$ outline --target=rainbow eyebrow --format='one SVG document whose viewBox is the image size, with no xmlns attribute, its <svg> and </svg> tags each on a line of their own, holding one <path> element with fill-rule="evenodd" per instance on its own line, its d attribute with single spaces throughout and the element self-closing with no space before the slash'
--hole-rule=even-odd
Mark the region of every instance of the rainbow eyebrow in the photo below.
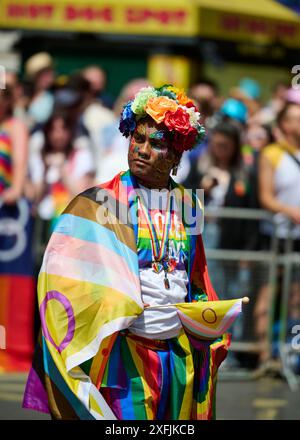
<svg viewBox="0 0 300 440">
<path fill-rule="evenodd" d="M 136 131 L 136 135 L 137 134 L 141 136 L 145 136 L 146 134 L 146 127 L 143 125 L 142 125 L 138 127 Z"/>
<path fill-rule="evenodd" d="M 150 134 L 149 137 L 150 139 L 159 140 L 165 142 L 167 141 L 167 137 L 165 131 L 161 130 Z"/>
</svg>

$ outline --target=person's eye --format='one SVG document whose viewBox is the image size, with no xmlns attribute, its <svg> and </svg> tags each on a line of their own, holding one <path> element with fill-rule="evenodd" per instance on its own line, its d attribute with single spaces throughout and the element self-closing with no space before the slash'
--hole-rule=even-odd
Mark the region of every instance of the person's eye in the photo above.
<svg viewBox="0 0 300 440">
<path fill-rule="evenodd" d="M 144 142 L 143 136 L 139 135 L 135 134 L 137 135 L 134 135 L 134 139 L 137 143 L 141 143 Z"/>
<path fill-rule="evenodd" d="M 160 151 L 164 151 L 168 148 L 166 146 L 158 144 L 153 144 L 152 147 L 154 150 Z"/>
</svg>

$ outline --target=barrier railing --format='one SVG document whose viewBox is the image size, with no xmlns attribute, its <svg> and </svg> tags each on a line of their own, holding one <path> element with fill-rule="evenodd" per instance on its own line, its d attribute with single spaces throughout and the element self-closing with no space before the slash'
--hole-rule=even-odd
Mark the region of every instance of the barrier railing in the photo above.
<svg viewBox="0 0 300 440">
<path fill-rule="evenodd" d="M 233 327 L 233 339 L 230 350 L 236 355 L 243 354 L 254 355 L 262 359 L 253 369 L 241 368 L 235 368 L 230 364 L 228 370 L 221 367 L 219 376 L 224 379 L 249 379 L 258 377 L 274 370 L 285 377 L 291 389 L 297 389 L 299 381 L 288 360 L 290 355 L 295 355 L 297 350 L 287 341 L 288 331 L 288 306 L 292 280 L 292 266 L 296 264 L 300 265 L 300 255 L 293 252 L 291 237 L 285 241 L 284 254 L 279 253 L 279 241 L 277 237 L 277 227 L 273 217 L 269 212 L 262 210 L 231 208 L 205 208 L 204 240 L 207 260 L 212 282 L 217 281 L 215 287 L 219 296 L 223 299 L 222 292 L 218 292 L 218 283 L 216 272 L 230 277 L 230 264 L 232 273 L 235 278 L 232 268 L 238 271 L 242 263 L 250 268 L 250 277 L 248 281 L 248 291 L 239 291 L 237 296 L 249 295 L 252 306 L 252 311 L 255 311 L 258 301 L 262 302 L 260 297 L 264 297 L 265 321 L 264 325 L 266 333 L 263 340 L 243 334 L 239 338 L 235 338 L 235 331 Z M 210 248 L 205 239 L 205 230 L 212 220 L 217 222 L 223 219 L 232 219 L 234 228 L 234 220 L 265 221 L 272 222 L 273 232 L 268 250 L 236 250 L 215 248 Z M 283 267 L 282 282 L 282 294 L 279 304 L 277 296 L 278 284 L 278 274 L 281 266 Z M 278 305 L 279 305 L 279 335 L 274 337 L 274 330 Z M 255 324 L 254 313 L 247 316 L 247 325 L 254 330 Z M 265 275 L 262 280 L 259 280 L 259 265 L 265 266 Z M 278 345 L 278 354 L 274 356 L 274 340 Z M 244 309 L 246 315 L 249 306 Z M 297 352 L 300 356 L 300 347 Z M 264 288 L 267 293 L 263 293 Z M 231 295 L 230 291 L 226 294 Z"/>
<path fill-rule="evenodd" d="M 279 354 L 282 366 L 283 374 L 292 390 L 297 390 L 299 385 L 299 375 L 294 374 L 296 369 L 300 375 L 300 372 L 300 286 L 300 254 L 295 252 L 293 248 L 294 242 L 291 235 L 291 228 L 290 226 L 289 235 L 285 242 L 285 253 L 279 257 L 279 263 L 284 267 L 283 278 L 283 285 L 280 306 L 279 333 Z M 292 361 L 293 357 L 295 360 L 293 369 Z M 295 316 L 291 318 L 290 313 L 293 313 Z M 295 296 L 296 301 L 292 298 Z"/>
</svg>

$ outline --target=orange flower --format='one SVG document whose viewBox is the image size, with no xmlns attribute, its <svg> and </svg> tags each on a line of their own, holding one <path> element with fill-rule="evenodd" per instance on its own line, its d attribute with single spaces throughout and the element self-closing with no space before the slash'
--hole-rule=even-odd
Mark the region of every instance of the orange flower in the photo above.
<svg viewBox="0 0 300 440">
<path fill-rule="evenodd" d="M 185 106 L 186 104 L 191 102 L 191 99 L 187 97 L 188 96 L 184 93 L 183 89 L 181 90 L 180 90 L 177 96 L 177 98 L 179 102 L 179 104 Z"/>
<path fill-rule="evenodd" d="M 149 99 L 145 109 L 146 113 L 157 123 L 159 124 L 163 122 L 166 114 L 169 111 L 174 112 L 178 109 L 178 104 L 173 100 L 167 97 L 163 96 L 153 98 Z"/>
<path fill-rule="evenodd" d="M 191 99 L 187 97 L 183 88 L 179 89 L 179 88 L 173 86 L 169 86 L 168 89 L 169 90 L 173 92 L 177 95 L 177 99 L 180 105 L 185 105 L 188 103 L 192 103 Z"/>
</svg>

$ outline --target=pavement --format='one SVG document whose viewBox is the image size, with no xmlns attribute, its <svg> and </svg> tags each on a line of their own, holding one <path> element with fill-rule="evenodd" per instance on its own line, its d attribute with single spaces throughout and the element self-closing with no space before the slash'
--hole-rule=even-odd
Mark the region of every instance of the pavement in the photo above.
<svg viewBox="0 0 300 440">
<path fill-rule="evenodd" d="M 299 391 L 292 392 L 284 380 L 268 377 L 254 380 L 219 380 L 217 391 L 217 420 L 300 420 L 300 395 Z M 22 409 L 21 405 L 25 386 L 26 375 L 22 374 L 0 374 L 0 420 L 50 420 L 49 416 L 38 412 Z"/>
</svg>

